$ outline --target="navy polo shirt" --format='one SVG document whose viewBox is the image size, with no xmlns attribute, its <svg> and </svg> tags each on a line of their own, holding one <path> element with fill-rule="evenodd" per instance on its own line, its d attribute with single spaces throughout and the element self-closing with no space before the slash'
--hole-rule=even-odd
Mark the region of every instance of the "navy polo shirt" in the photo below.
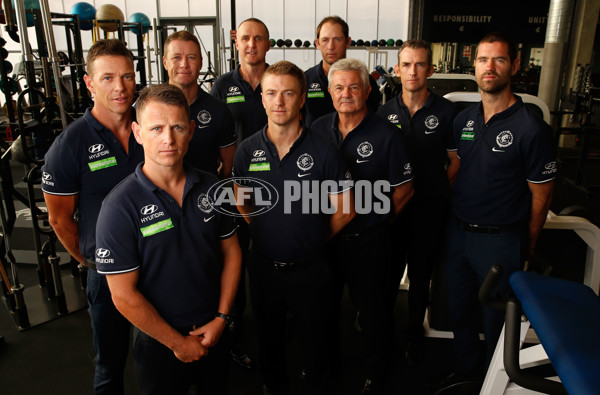
<svg viewBox="0 0 600 395">
<path fill-rule="evenodd" d="M 403 134 L 415 176 L 414 183 L 415 193 L 412 199 L 425 198 L 448 193 L 449 189 L 446 168 L 448 160 L 447 151 L 455 151 L 456 147 L 453 135 L 453 121 L 457 111 L 456 106 L 448 100 L 430 91 L 429 96 L 421 108 L 415 112 L 411 119 L 410 110 L 402 103 L 401 94 L 390 100 L 378 110 L 377 114 L 381 116 L 397 127 Z"/>
<path fill-rule="evenodd" d="M 207 195 L 209 188 L 219 181 L 213 174 L 186 167 L 186 179 L 181 207 L 168 193 L 154 185 L 144 174 L 141 163 L 133 173 L 120 183 L 104 200 L 97 224 L 96 264 L 99 273 L 109 275 L 139 270 L 138 289 L 155 308 L 162 318 L 175 328 L 182 328 L 197 324 L 203 324 L 213 319 L 219 305 L 221 275 L 223 267 L 220 241 L 233 235 L 236 229 L 234 217 L 222 215 L 215 211 Z"/>
<path fill-rule="evenodd" d="M 102 201 L 115 185 L 134 171 L 136 166 L 144 159 L 143 148 L 136 141 L 132 132 L 129 140 L 128 153 L 126 153 L 114 134 L 96 120 L 89 109 L 83 115 L 68 126 L 56 139 L 45 156 L 45 163 L 42 168 L 43 173 L 41 186 L 45 193 L 53 195 L 78 195 L 79 248 L 82 255 L 88 259 L 94 259 L 96 222 Z"/>
<path fill-rule="evenodd" d="M 507 225 L 528 221 L 532 199 L 527 183 L 542 183 L 550 181 L 555 177 L 557 170 L 556 158 L 552 138 L 551 128 L 536 114 L 529 111 L 519 96 L 515 96 L 517 101 L 507 109 L 495 115 L 485 125 L 480 103 L 467 108 L 457 115 L 454 124 L 454 134 L 458 150 L 461 166 L 452 190 L 453 210 L 458 219 L 468 223 L 482 225 Z"/>
<path fill-rule="evenodd" d="M 267 124 L 267 116 L 262 103 L 261 88 L 260 83 L 254 91 L 250 84 L 241 78 L 238 68 L 219 77 L 214 83 L 211 89 L 211 94 L 215 97 L 226 103 L 235 121 L 239 137 L 242 141 L 258 131 Z"/>
<path fill-rule="evenodd" d="M 219 164 L 219 148 L 224 148 L 236 143 L 237 139 L 233 118 L 227 106 L 217 99 L 210 95 L 199 87 L 197 97 L 190 106 L 190 119 L 194 121 L 196 126 L 193 137 L 189 145 L 188 152 L 185 157 L 185 161 L 190 165 L 196 168 L 216 174 Z"/>
<path fill-rule="evenodd" d="M 322 61 L 305 72 L 305 76 L 307 81 L 307 88 L 306 99 L 304 108 L 305 112 L 305 125 L 310 127 L 315 120 L 324 115 L 336 111 L 333 105 L 332 98 L 328 90 L 328 79 L 323 70 Z M 367 100 L 367 105 L 372 112 L 376 112 L 381 101 L 381 94 L 376 82 L 373 77 L 369 75 L 369 79 L 371 87 L 371 91 Z"/>
<path fill-rule="evenodd" d="M 323 134 L 335 144 L 342 154 L 355 182 L 365 180 L 371 183 L 380 180 L 388 182 L 391 190 L 385 194 L 389 200 L 389 211 L 380 214 L 370 207 L 365 213 L 361 213 L 359 207 L 368 205 L 367 201 L 375 204 L 382 201 L 375 192 L 375 188 L 369 189 L 355 187 L 354 192 L 358 215 L 342 230 L 342 234 L 359 233 L 381 224 L 388 220 L 393 213 L 392 206 L 392 196 L 394 187 L 412 180 L 412 167 L 407 155 L 405 143 L 402 135 L 390 123 L 369 111 L 362 122 L 343 139 L 338 128 L 338 114 L 336 112 L 322 117 L 313 123 L 313 129 Z"/>
<path fill-rule="evenodd" d="M 322 136 L 307 128 L 303 130 L 286 155 L 280 161 L 276 146 L 267 138 L 266 127 L 259 132 L 242 142 L 236 153 L 234 161 L 234 180 L 238 185 L 245 186 L 244 182 L 238 177 L 252 177 L 270 183 L 278 193 L 279 201 L 271 210 L 253 217 L 250 226 L 253 238 L 253 248 L 259 255 L 269 259 L 284 261 L 300 261 L 314 255 L 323 246 L 330 231 L 330 216 L 320 211 L 303 213 L 303 204 L 302 199 L 295 201 L 286 198 L 286 189 L 293 183 L 301 185 L 303 197 L 310 193 L 312 183 L 319 185 L 321 181 L 330 180 L 336 185 L 330 189 L 324 188 L 325 193 L 339 193 L 350 188 L 347 184 L 348 172 L 343 160 L 334 146 Z M 324 195 L 316 194 L 317 198 Z"/>
</svg>

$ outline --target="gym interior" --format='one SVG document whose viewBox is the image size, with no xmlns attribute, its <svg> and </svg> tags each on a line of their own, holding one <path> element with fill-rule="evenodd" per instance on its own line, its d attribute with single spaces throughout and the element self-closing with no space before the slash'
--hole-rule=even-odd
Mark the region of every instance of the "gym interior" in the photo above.
<svg viewBox="0 0 600 395">
<path fill-rule="evenodd" d="M 482 99 L 474 74 L 476 46 L 482 36 L 493 31 L 505 31 L 516 39 L 521 66 L 511 80 L 511 88 L 551 126 L 559 165 L 550 210 L 533 255 L 527 263 L 530 272 L 586 285 L 596 296 L 589 307 L 573 307 L 577 314 L 558 341 L 570 344 L 565 338 L 578 338 L 595 330 L 596 335 L 585 340 L 590 355 L 585 356 L 586 369 L 598 371 L 600 356 L 598 293 L 600 289 L 600 62 L 599 0 L 546 0 L 531 2 L 508 0 L 492 4 L 472 1 L 410 0 L 249 0 L 86 0 L 3 0 L 0 16 L 0 100 L 3 110 L 0 114 L 1 242 L 2 290 L 0 312 L 0 382 L 2 394 L 83 394 L 92 392 L 95 354 L 85 292 L 85 270 L 65 251 L 49 223 L 41 186 L 44 155 L 56 137 L 95 103 L 84 81 L 87 51 L 98 39 L 113 38 L 125 41 L 135 63 L 136 93 L 148 86 L 169 82 L 163 65 L 164 41 L 174 31 L 187 30 L 199 39 L 203 61 L 198 80 L 199 87 L 209 93 L 215 79 L 237 67 L 241 59 L 235 45 L 235 28 L 244 20 L 257 17 L 269 27 L 270 50 L 266 54 L 267 65 L 286 59 L 305 71 L 321 62 L 321 53 L 315 45 L 315 28 L 324 17 L 337 14 L 349 24 L 351 41 L 346 56 L 363 61 L 380 89 L 383 103 L 394 98 L 403 89 L 394 71 L 400 46 L 408 39 L 421 39 L 431 43 L 434 71 L 427 84 L 430 91 L 457 103 L 462 109 Z M 395 305 L 392 358 L 385 384 L 385 394 L 552 393 L 556 388 L 537 382 L 551 376 L 556 381 L 599 379 L 590 374 L 569 378 L 541 348 L 542 357 L 522 354 L 519 368 L 519 354 L 545 341 L 533 329 L 517 331 L 516 362 L 518 373 L 504 365 L 508 359 L 502 340 L 482 386 L 468 383 L 441 390 L 439 384 L 453 369 L 452 333 L 447 316 L 444 267 L 442 259 L 433 270 L 421 364 L 408 364 L 404 357 L 409 281 L 404 275 Z M 227 386 L 229 394 L 262 394 L 254 320 L 249 301 L 244 316 L 243 349 L 254 362 L 252 367 L 231 364 Z M 337 383 L 338 394 L 354 394 L 361 384 L 360 349 L 348 346 L 342 348 L 342 374 Z M 356 309 L 346 291 L 341 312 L 342 344 L 351 345 L 361 341 Z M 292 357 L 288 366 L 291 394 L 301 394 L 303 365 Z M 130 354 L 125 372 L 125 394 L 138 393 Z M 286 338 L 290 356 L 300 351 L 292 319 Z"/>
</svg>

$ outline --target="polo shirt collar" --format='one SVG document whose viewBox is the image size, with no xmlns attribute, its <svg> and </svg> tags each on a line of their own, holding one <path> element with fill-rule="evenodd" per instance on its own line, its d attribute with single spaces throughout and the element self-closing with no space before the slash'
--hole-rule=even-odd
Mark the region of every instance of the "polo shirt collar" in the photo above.
<svg viewBox="0 0 600 395">
<path fill-rule="evenodd" d="M 362 129 L 364 125 L 366 125 L 371 119 L 374 115 L 371 111 L 367 111 L 367 113 L 361 122 L 352 130 L 348 133 L 347 137 L 354 134 L 358 131 Z M 339 115 L 336 111 L 333 121 L 332 129 L 333 129 L 335 133 L 336 141 L 341 142 L 341 134 L 337 126 L 339 121 Z"/>
<path fill-rule="evenodd" d="M 137 165 L 135 172 L 136 177 L 143 188 L 150 192 L 152 192 L 161 189 L 151 182 L 143 172 L 142 168 L 145 162 L 145 160 Z M 186 180 L 184 188 L 184 193 L 183 195 L 184 199 L 189 190 L 197 183 L 201 181 L 200 175 L 190 167 L 184 164 L 184 168 L 186 175 Z"/>
<path fill-rule="evenodd" d="M 422 109 L 427 108 L 431 106 L 434 99 L 434 96 L 432 92 L 428 89 L 429 94 L 426 100 L 426 101 L 419 110 Z M 402 100 L 402 93 L 401 93 L 395 97 L 398 102 L 398 105 L 402 108 L 408 109 Z"/>
<path fill-rule="evenodd" d="M 517 99 L 515 103 L 503 111 L 492 116 L 488 122 L 488 125 L 492 121 L 498 119 L 505 119 L 511 116 L 515 113 L 520 110 L 523 105 L 523 102 L 521 97 L 517 95 L 513 94 L 514 98 Z M 480 101 L 478 110 L 480 116 L 483 118 L 483 105 Z"/>
<path fill-rule="evenodd" d="M 94 130 L 98 132 L 107 131 L 109 131 L 106 127 L 97 120 L 91 112 L 92 108 L 87 108 L 83 116 L 84 119 L 89 126 Z M 132 116 L 132 121 L 136 121 L 136 112 L 135 107 L 131 106 Z"/>
<path fill-rule="evenodd" d="M 318 65 L 318 75 L 320 76 L 323 81 L 328 81 L 328 77 L 325 73 L 322 66 L 323 64 L 323 60 L 321 60 Z"/>
<path fill-rule="evenodd" d="M 269 140 L 266 132 L 267 128 L 267 125 L 265 125 L 260 132 L 262 142 L 268 149 L 272 156 L 279 158 L 278 153 L 276 148 L 274 144 Z M 307 131 L 308 129 L 302 124 L 302 130 L 298 138 L 294 142 L 290 148 L 288 154 L 293 152 L 297 146 L 299 146 L 303 141 L 308 133 Z"/>
<path fill-rule="evenodd" d="M 198 85 L 198 91 L 195 99 L 194 100 L 190 105 L 190 107 L 196 104 L 201 102 L 202 100 L 207 94 L 201 87 L 202 86 Z"/>
</svg>

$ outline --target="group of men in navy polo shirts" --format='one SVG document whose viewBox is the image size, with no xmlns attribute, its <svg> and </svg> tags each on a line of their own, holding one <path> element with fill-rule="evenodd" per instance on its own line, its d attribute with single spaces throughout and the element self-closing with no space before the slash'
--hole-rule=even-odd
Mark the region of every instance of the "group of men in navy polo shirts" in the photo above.
<svg viewBox="0 0 600 395">
<path fill-rule="evenodd" d="M 381 98 L 363 62 L 345 58 L 350 41 L 347 24 L 338 17 L 327 17 L 318 25 L 316 42 L 324 61 L 304 73 L 285 60 L 268 67 L 264 58 L 270 46 L 268 28 L 254 17 L 239 24 L 236 41 L 241 65 L 216 80 L 209 96 L 196 84 L 201 64 L 199 45 L 191 34 L 176 32 L 166 42 L 163 62 L 172 84 L 145 89 L 132 112 L 135 86 L 132 57 L 118 40 L 100 40 L 89 50 L 86 83 L 95 98 L 95 106 L 60 135 L 47 154 L 42 185 L 53 229 L 70 254 L 88 268 L 88 297 L 97 353 L 94 393 L 123 393 L 123 371 L 133 322 L 136 377 L 143 393 L 186 393 L 191 385 L 207 393 L 226 393 L 226 364 L 231 346 L 225 328 L 231 322 L 244 254 L 250 276 L 250 290 L 258 332 L 261 374 L 266 394 L 288 394 L 284 335 L 291 315 L 303 346 L 303 385 L 306 393 L 332 393 L 331 380 L 340 367 L 339 311 L 342 287 L 347 284 L 362 333 L 363 394 L 382 393 L 391 356 L 394 299 L 406 263 L 410 280 L 408 362 L 417 363 L 423 343 L 423 323 L 432 268 L 445 242 L 447 220 L 449 310 L 455 338 L 456 372 L 446 383 L 480 378 L 477 334 L 480 320 L 476 291 L 489 267 L 501 260 L 507 275 L 521 266 L 532 251 L 548 210 L 556 165 L 548 129 L 510 90 L 510 77 L 519 67 L 511 41 L 501 34 L 487 35 L 479 45 L 474 66 L 483 101 L 456 117 L 455 106 L 427 89 L 427 79 L 433 72 L 430 47 L 420 40 L 409 40 L 401 47 L 396 72 L 402 83 L 402 93 L 375 112 Z M 325 184 L 326 209 L 309 210 L 300 199 L 263 209 L 262 194 L 257 194 L 256 181 L 285 197 L 291 182 L 303 189 Z M 214 186 L 231 172 L 238 213 L 228 215 L 215 204 Z M 485 309 L 483 314 L 489 360 L 501 327 L 498 315 Z M 447 211 L 452 184 L 452 216 Z M 498 290 L 508 289 L 505 280 Z"/>
</svg>

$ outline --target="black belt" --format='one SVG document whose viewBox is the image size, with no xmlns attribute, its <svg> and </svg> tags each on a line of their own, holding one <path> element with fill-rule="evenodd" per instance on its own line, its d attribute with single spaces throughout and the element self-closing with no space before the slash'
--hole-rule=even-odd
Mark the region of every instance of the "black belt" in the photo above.
<svg viewBox="0 0 600 395">
<path fill-rule="evenodd" d="M 85 265 L 86 267 L 95 271 L 97 270 L 96 267 L 95 261 L 89 260 L 90 259 L 85 259 Z"/>
<path fill-rule="evenodd" d="M 512 224 L 498 226 L 488 225 L 482 225 L 466 223 L 458 219 L 456 219 L 460 227 L 467 232 L 478 233 L 496 234 L 504 232 L 516 231 L 524 229 L 525 224 L 521 222 Z"/>
</svg>

